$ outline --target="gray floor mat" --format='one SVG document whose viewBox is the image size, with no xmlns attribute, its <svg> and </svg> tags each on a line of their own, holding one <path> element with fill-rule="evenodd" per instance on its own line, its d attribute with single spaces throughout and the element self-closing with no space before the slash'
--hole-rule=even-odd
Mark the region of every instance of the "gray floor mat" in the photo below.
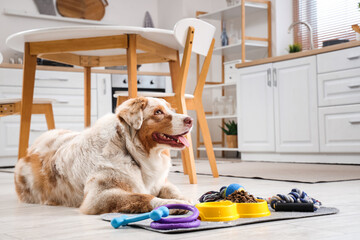
<svg viewBox="0 0 360 240">
<path fill-rule="evenodd" d="M 152 231 L 163 233 L 180 233 L 196 231 L 207 230 L 221 228 L 231 227 L 250 224 L 260 223 L 273 221 L 286 220 L 291 220 L 301 218 L 313 217 L 334 214 L 338 213 L 340 211 L 336 208 L 326 207 L 322 207 L 315 212 L 276 212 L 270 208 L 271 216 L 266 217 L 254 218 L 241 218 L 233 221 L 221 222 L 204 222 L 203 220 L 198 228 L 183 229 L 163 230 L 152 229 L 150 226 L 151 220 L 146 220 L 139 222 L 129 224 L 129 226 L 122 227 L 116 230 L 120 231 L 130 227 L 138 227 L 146 229 Z M 121 213 L 108 213 L 100 216 L 102 220 L 107 221 L 111 221 L 114 217 L 118 217 L 124 214 Z M 130 216 L 133 214 L 125 214 Z"/>
</svg>

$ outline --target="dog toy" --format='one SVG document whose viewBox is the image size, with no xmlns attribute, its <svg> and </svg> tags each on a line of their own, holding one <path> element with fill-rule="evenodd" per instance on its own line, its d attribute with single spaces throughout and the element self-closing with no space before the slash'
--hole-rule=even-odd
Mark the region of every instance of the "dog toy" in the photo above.
<svg viewBox="0 0 360 240">
<path fill-rule="evenodd" d="M 224 186 L 220 188 L 220 191 L 211 191 L 207 192 L 200 197 L 199 200 L 201 203 L 204 202 L 212 202 L 222 200 L 224 199 L 236 191 L 241 191 L 241 190 L 245 191 L 245 188 L 242 186 L 238 184 L 234 183 L 235 184 L 230 184 L 228 187 Z"/>
<path fill-rule="evenodd" d="M 162 206 L 158 208 L 151 211 L 151 212 L 138 215 L 137 216 L 129 217 L 125 215 L 115 218 L 111 220 L 111 225 L 115 228 L 119 228 L 120 226 L 124 226 L 130 223 L 144 220 L 150 218 L 155 221 L 157 221 L 161 219 L 163 217 L 167 217 L 169 214 L 169 209 L 166 207 Z"/>
<path fill-rule="evenodd" d="M 156 229 L 165 230 L 181 228 L 194 228 L 199 226 L 201 222 L 197 219 L 199 215 L 199 210 L 193 206 L 189 205 L 181 204 L 170 204 L 166 205 L 163 205 L 169 209 L 180 209 L 192 211 L 194 213 L 190 216 L 186 217 L 162 218 L 151 223 L 150 226 L 151 228 Z"/>
<path fill-rule="evenodd" d="M 303 191 L 300 190 L 296 188 L 293 188 L 290 193 L 286 195 L 278 194 L 277 195 L 272 197 L 267 200 L 268 204 L 276 211 L 292 211 L 309 212 L 313 212 L 317 210 L 321 207 L 321 202 L 309 196 Z"/>
</svg>

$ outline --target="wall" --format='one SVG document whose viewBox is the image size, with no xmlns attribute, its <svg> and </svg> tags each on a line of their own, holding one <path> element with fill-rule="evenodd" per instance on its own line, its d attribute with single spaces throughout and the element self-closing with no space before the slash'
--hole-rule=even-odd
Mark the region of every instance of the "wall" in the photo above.
<svg viewBox="0 0 360 240">
<path fill-rule="evenodd" d="M 292 2 L 291 0 L 272 0 L 272 10 L 273 40 L 273 52 L 275 56 L 278 56 L 288 54 L 288 45 L 293 43 L 293 31 L 291 31 L 289 35 L 288 28 L 293 21 Z"/>
</svg>

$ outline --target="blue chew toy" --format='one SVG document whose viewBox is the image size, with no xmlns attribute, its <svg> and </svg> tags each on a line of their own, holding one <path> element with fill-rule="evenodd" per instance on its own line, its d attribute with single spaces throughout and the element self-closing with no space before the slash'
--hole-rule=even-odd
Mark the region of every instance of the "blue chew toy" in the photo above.
<svg viewBox="0 0 360 240">
<path fill-rule="evenodd" d="M 241 190 L 245 191 L 245 188 L 242 186 L 238 184 L 234 183 L 235 184 L 230 184 L 225 190 L 224 195 L 225 193 L 225 197 L 223 198 L 227 197 L 237 190 L 241 191 Z"/>
<path fill-rule="evenodd" d="M 120 226 L 124 226 L 130 223 L 144 220 L 150 218 L 155 221 L 157 221 L 161 219 L 163 217 L 167 217 L 169 214 L 169 210 L 167 207 L 163 206 L 149 212 L 131 217 L 129 217 L 125 215 L 115 218 L 111 220 L 111 225 L 115 228 L 119 228 Z"/>
</svg>

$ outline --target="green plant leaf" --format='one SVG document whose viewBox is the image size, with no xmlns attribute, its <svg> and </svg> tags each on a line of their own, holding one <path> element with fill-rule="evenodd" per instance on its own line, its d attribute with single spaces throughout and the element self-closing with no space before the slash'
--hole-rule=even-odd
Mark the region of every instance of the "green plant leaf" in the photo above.
<svg viewBox="0 0 360 240">
<path fill-rule="evenodd" d="M 237 123 L 233 120 L 231 121 L 229 121 L 224 123 L 225 127 L 226 128 L 224 128 L 220 126 L 219 126 L 226 135 L 237 135 Z"/>
</svg>

